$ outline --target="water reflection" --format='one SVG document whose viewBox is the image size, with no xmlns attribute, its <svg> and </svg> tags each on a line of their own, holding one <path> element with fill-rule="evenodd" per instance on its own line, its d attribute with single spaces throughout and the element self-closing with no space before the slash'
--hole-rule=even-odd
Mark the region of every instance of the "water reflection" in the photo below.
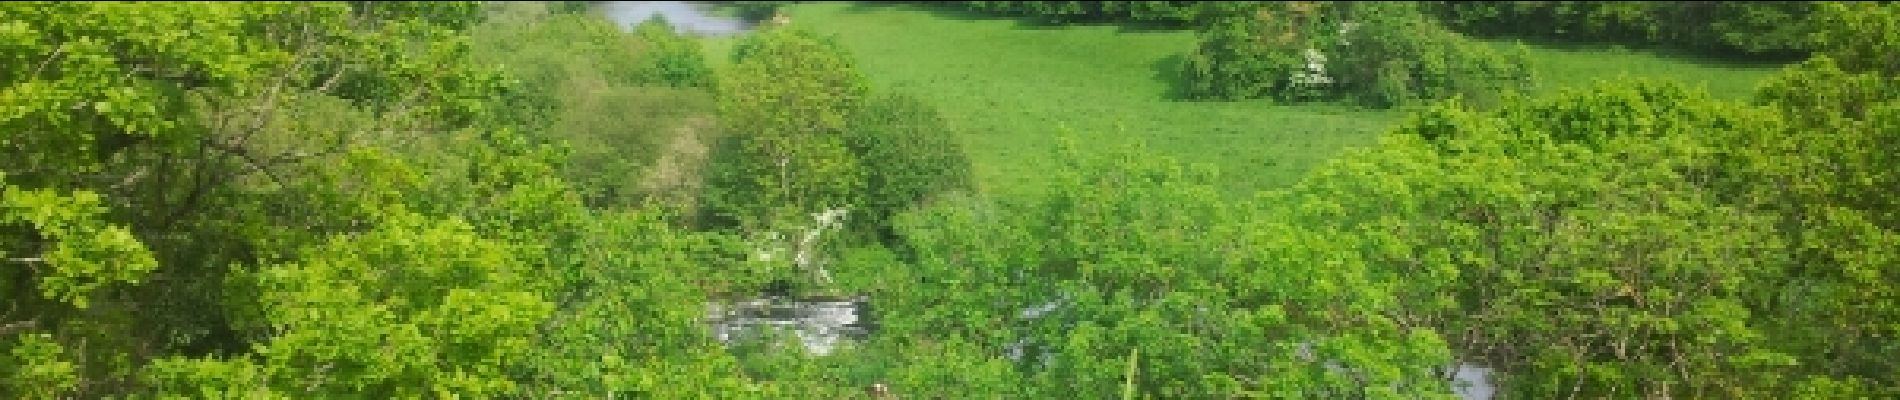
<svg viewBox="0 0 1900 400">
<path fill-rule="evenodd" d="M 683 34 L 691 34 L 713 36 L 739 34 L 751 29 L 751 25 L 738 18 L 722 16 L 715 13 L 711 5 L 700 2 L 662 1 L 606 1 L 594 3 L 595 8 L 620 25 L 630 29 L 640 23 L 657 16 L 662 17 Z"/>
</svg>

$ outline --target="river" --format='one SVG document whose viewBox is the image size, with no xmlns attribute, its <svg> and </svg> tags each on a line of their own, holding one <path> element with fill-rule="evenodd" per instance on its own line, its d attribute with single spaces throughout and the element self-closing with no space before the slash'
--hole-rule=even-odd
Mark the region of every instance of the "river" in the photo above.
<svg viewBox="0 0 1900 400">
<path fill-rule="evenodd" d="M 665 1 L 607 1 L 594 3 L 594 7 L 615 22 L 629 29 L 656 16 L 663 18 L 682 33 L 705 36 L 717 36 L 738 34 L 750 30 L 752 25 L 738 18 L 718 15 L 711 5 L 701 2 Z"/>
</svg>

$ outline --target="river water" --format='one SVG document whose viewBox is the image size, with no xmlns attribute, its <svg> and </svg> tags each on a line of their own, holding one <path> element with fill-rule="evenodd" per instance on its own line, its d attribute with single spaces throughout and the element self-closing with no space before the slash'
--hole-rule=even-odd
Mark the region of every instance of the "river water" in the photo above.
<svg viewBox="0 0 1900 400">
<path fill-rule="evenodd" d="M 707 318 L 716 339 L 728 344 L 756 336 L 769 331 L 788 332 L 796 336 L 810 354 L 827 355 L 844 342 L 864 339 L 871 331 L 865 299 L 790 299 L 774 297 L 762 297 L 728 302 L 715 301 L 707 303 Z"/>
<path fill-rule="evenodd" d="M 700 2 L 666 1 L 606 1 L 594 3 L 594 8 L 622 26 L 629 29 L 656 16 L 663 18 L 683 34 L 710 36 L 732 35 L 742 33 L 751 29 L 751 25 L 738 18 L 722 16 L 714 12 L 711 5 Z"/>
<path fill-rule="evenodd" d="M 863 339 L 872 333 L 874 326 L 869 322 L 868 299 L 863 297 L 848 299 L 791 299 L 775 297 L 761 297 L 732 301 L 716 301 L 707 303 L 707 320 L 717 340 L 729 344 L 772 331 L 791 333 L 797 337 L 807 352 L 817 355 L 829 354 L 842 344 Z M 1457 363 L 1451 378 L 1454 393 L 1464 400 L 1488 400 L 1495 396 L 1495 389 L 1490 382 L 1491 369 L 1468 363 Z M 1035 319 L 1063 307 L 1061 302 L 1055 301 L 1022 310 L 1017 317 L 1027 320 Z M 1026 355 L 1026 343 L 1019 341 L 1004 351 L 1007 358 L 1019 360 Z M 1310 346 L 1301 346 L 1302 357 L 1311 357 Z"/>
</svg>

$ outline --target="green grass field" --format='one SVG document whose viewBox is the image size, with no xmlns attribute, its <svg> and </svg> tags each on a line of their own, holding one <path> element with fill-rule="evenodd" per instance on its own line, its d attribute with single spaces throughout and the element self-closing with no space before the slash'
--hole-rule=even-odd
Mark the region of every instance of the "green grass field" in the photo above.
<svg viewBox="0 0 1900 400">
<path fill-rule="evenodd" d="M 1549 93 L 1562 88 L 1588 86 L 1597 80 L 1614 79 L 1621 76 L 1675 80 L 1693 88 L 1703 88 L 1717 98 L 1740 100 L 1750 97 L 1759 82 L 1779 70 L 1781 64 L 1772 62 L 1740 63 L 1729 61 L 1712 61 L 1705 59 L 1663 56 L 1653 52 L 1637 50 L 1623 50 L 1610 46 L 1583 46 L 1527 45 L 1538 87 L 1532 94 Z M 1503 40 L 1482 40 L 1482 42 L 1502 50 L 1515 45 L 1515 41 Z"/>
<path fill-rule="evenodd" d="M 1042 27 L 1016 20 L 910 6 L 855 3 L 805 3 L 786 8 L 793 25 L 836 36 L 851 50 L 877 90 L 907 91 L 935 104 L 965 140 L 981 190 L 1002 195 L 1033 193 L 1043 186 L 1059 132 L 1070 131 L 1090 143 L 1091 138 L 1132 138 L 1147 143 L 1151 149 L 1187 162 L 1210 163 L 1220 169 L 1233 195 L 1283 186 L 1296 181 L 1309 169 L 1349 147 L 1368 144 L 1405 114 L 1400 111 L 1367 111 L 1332 105 L 1276 105 L 1265 102 L 1195 102 L 1171 100 L 1174 64 L 1196 44 L 1192 31 L 1141 31 L 1112 26 Z M 1531 48 L 1543 92 L 1625 74 L 1680 79 L 1693 85 L 1704 84 L 1720 96 L 1744 96 L 1773 66 L 1717 66 L 1645 54 Z M 706 43 L 709 54 L 723 64 L 734 38 L 714 38 Z"/>
</svg>

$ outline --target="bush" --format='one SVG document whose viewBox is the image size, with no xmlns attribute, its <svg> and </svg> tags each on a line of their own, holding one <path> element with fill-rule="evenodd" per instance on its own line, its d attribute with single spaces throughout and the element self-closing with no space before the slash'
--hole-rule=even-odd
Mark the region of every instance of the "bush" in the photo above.
<svg viewBox="0 0 1900 400">
<path fill-rule="evenodd" d="M 1473 43 L 1425 18 L 1413 3 L 1321 3 L 1299 2 L 1272 5 L 1261 8 L 1231 10 L 1203 28 L 1201 46 L 1188 57 L 1184 72 L 1190 97 L 1230 100 L 1253 98 L 1271 98 L 1283 101 L 1348 100 L 1375 107 L 1397 106 L 1414 99 L 1444 99 L 1462 95 L 1487 101 L 1498 93 L 1527 87 L 1530 77 L 1523 54 L 1504 54 Z"/>
<path fill-rule="evenodd" d="M 957 138 L 934 109 L 916 98 L 902 95 L 889 95 L 873 99 L 855 114 L 846 139 L 848 145 L 865 168 L 865 200 L 853 219 L 861 228 L 885 230 L 889 218 L 936 193 L 970 188 L 970 164 Z"/>
<path fill-rule="evenodd" d="M 1199 49 L 1187 55 L 1183 69 L 1187 96 L 1195 98 L 1229 100 L 1266 97 L 1277 91 L 1278 78 L 1292 73 L 1286 67 L 1292 65 L 1294 61 L 1277 59 L 1290 54 L 1270 46 L 1264 41 L 1256 39 L 1264 36 L 1262 24 L 1254 23 L 1244 16 L 1233 16 L 1216 20 L 1202 29 Z"/>
<path fill-rule="evenodd" d="M 645 49 L 639 74 L 641 82 L 676 87 L 711 87 L 713 74 L 706 61 L 699 42 L 679 34 L 664 18 L 655 17 L 636 26 L 635 32 Z"/>
<path fill-rule="evenodd" d="M 1378 74 L 1367 97 L 1369 104 L 1375 107 L 1392 107 L 1407 103 L 1413 99 L 1412 78 L 1406 62 L 1399 60 L 1389 60 L 1379 67 Z"/>
</svg>

